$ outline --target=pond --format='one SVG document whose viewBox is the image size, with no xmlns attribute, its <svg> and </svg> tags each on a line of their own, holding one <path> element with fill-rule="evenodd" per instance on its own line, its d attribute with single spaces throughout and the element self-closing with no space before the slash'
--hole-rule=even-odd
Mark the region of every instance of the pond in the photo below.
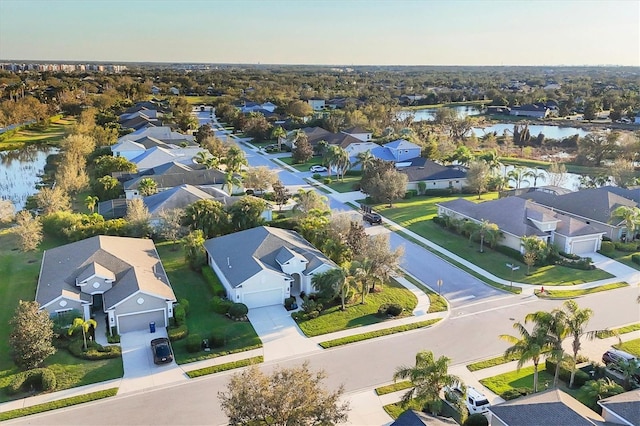
<svg viewBox="0 0 640 426">
<path fill-rule="evenodd" d="M 423 108 L 425 109 L 409 110 L 404 110 L 399 112 L 398 115 L 399 118 L 403 119 L 411 114 L 415 115 L 414 116 L 413 122 L 424 121 L 434 121 L 437 111 L 441 108 Z M 442 107 L 452 109 L 457 113 L 459 117 L 463 118 L 467 116 L 479 115 L 481 112 L 479 108 L 475 106 L 471 105 L 464 105 L 466 106 Z"/>
<path fill-rule="evenodd" d="M 520 188 L 523 188 L 537 186 L 539 187 L 552 184 L 548 173 L 541 169 L 536 169 L 525 167 L 521 167 L 524 173 L 532 171 L 537 174 L 543 173 L 541 174 L 544 175 L 535 180 L 530 177 L 526 178 L 526 181 L 521 182 Z M 580 179 L 583 175 L 572 173 L 564 173 L 563 180 L 558 186 L 574 191 L 577 191 L 580 187 Z M 507 165 L 502 167 L 501 174 L 505 176 L 516 167 L 512 165 Z M 516 188 L 516 182 L 511 179 L 510 184 L 512 188 Z M 611 176 L 609 180 L 612 180 Z"/>
<path fill-rule="evenodd" d="M 559 140 L 578 134 L 581 138 L 589 134 L 589 132 L 583 129 L 575 127 L 564 127 L 548 125 L 529 125 L 528 127 L 531 137 L 533 138 L 537 137 L 539 133 L 543 133 L 546 138 Z M 497 123 L 490 126 L 482 128 L 473 128 L 472 131 L 477 137 L 481 137 L 488 133 L 495 132 L 498 136 L 503 135 L 505 131 L 510 135 L 513 135 L 514 123 Z"/>
<path fill-rule="evenodd" d="M 12 201 L 17 211 L 23 209 L 29 196 L 35 194 L 38 190 L 38 186 L 41 182 L 41 177 L 44 171 L 48 156 L 58 152 L 57 148 L 32 145 L 20 150 L 16 150 L 0 152 L 0 198 L 5 200 L 8 199 Z"/>
</svg>

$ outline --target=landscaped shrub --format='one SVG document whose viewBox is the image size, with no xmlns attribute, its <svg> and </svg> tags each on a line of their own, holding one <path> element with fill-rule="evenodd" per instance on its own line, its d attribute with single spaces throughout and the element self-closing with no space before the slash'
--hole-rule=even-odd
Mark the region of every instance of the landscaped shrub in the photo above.
<svg viewBox="0 0 640 426">
<path fill-rule="evenodd" d="M 224 298 L 227 296 L 226 291 L 224 287 L 220 282 L 211 268 L 206 267 L 201 269 L 202 274 L 205 280 L 208 284 L 213 294 L 218 297 Z"/>
<path fill-rule="evenodd" d="M 245 304 L 241 303 L 233 303 L 231 307 L 229 309 L 228 313 L 231 318 L 238 319 L 244 318 L 247 314 L 248 312 L 248 308 Z"/>
<path fill-rule="evenodd" d="M 613 242 L 609 241 L 604 241 L 604 238 L 601 244 L 600 252 L 605 253 L 613 253 L 615 249 L 615 246 Z"/>
<path fill-rule="evenodd" d="M 325 178 L 323 181 L 324 184 L 328 185 L 332 183 L 332 179 L 330 178 Z"/>
<path fill-rule="evenodd" d="M 522 262 L 523 261 L 523 257 L 521 253 L 517 250 L 503 245 L 495 245 L 495 250 L 510 257 L 514 259 Z"/>
<path fill-rule="evenodd" d="M 532 389 L 526 388 L 511 388 L 513 389 L 509 389 L 499 395 L 501 397 L 506 400 L 510 400 L 515 399 L 519 397 L 528 395 L 528 394 L 532 393 Z"/>
<path fill-rule="evenodd" d="M 575 254 L 572 254 L 561 251 L 559 251 L 558 254 L 562 257 L 573 260 L 580 260 L 581 258 L 581 257 Z"/>
<path fill-rule="evenodd" d="M 636 264 L 640 265 L 640 254 L 633 254 L 631 258 L 632 262 L 636 263 Z"/>
<path fill-rule="evenodd" d="M 192 334 L 187 337 L 186 344 L 186 348 L 189 353 L 195 353 L 200 351 L 201 350 L 202 340 L 201 336 L 198 334 Z"/>
<path fill-rule="evenodd" d="M 83 341 L 82 339 L 76 339 L 70 343 L 67 348 L 72 355 L 82 359 L 91 360 L 100 360 L 121 357 L 121 347 L 116 345 L 103 346 L 95 342 L 91 341 L 87 342 L 87 349 L 85 352 Z"/>
<path fill-rule="evenodd" d="M 378 309 L 377 315 L 380 317 L 386 317 L 388 308 L 389 308 L 389 304 L 387 303 L 380 305 L 380 307 Z"/>
<path fill-rule="evenodd" d="M 180 298 L 177 305 L 183 307 L 186 314 L 187 314 L 188 316 L 189 312 L 190 305 L 188 300 L 184 298 Z"/>
<path fill-rule="evenodd" d="M 585 270 L 591 270 L 596 268 L 592 263 L 591 258 L 582 258 L 576 261 L 571 260 L 562 258 L 557 259 L 554 264 L 576 269 Z"/>
<path fill-rule="evenodd" d="M 579 369 L 576 369 L 574 381 L 574 387 L 580 387 L 586 383 L 586 381 L 590 380 L 591 378 L 589 374 Z M 571 367 L 567 363 L 563 362 L 560 367 L 559 376 L 560 379 L 568 384 L 570 380 L 571 372 Z M 545 368 L 548 373 L 555 376 L 556 363 L 554 361 L 547 359 L 545 363 L 546 364 Z"/>
<path fill-rule="evenodd" d="M 115 331 L 114 330 L 113 335 L 111 335 L 108 333 L 106 333 L 108 343 L 112 344 L 119 343 L 121 339 L 119 334 L 115 333 Z"/>
<path fill-rule="evenodd" d="M 209 339 L 209 343 L 211 347 L 215 348 L 219 348 L 224 346 L 225 344 L 225 337 L 223 333 L 217 331 L 212 333 Z"/>
<path fill-rule="evenodd" d="M 219 297 L 215 297 L 211 299 L 210 305 L 213 311 L 219 314 L 224 315 L 228 313 L 230 308 L 234 303 L 226 299 L 223 299 Z"/>
<path fill-rule="evenodd" d="M 615 248 L 620 251 L 627 252 L 633 252 L 638 251 L 638 246 L 637 242 L 629 242 L 625 243 L 619 242 L 615 242 Z"/>
<path fill-rule="evenodd" d="M 186 324 L 181 324 L 183 325 L 168 328 L 168 337 L 171 341 L 175 341 L 183 339 L 188 336 L 189 332 L 188 327 Z"/>
<path fill-rule="evenodd" d="M 289 297 L 285 299 L 284 304 L 285 308 L 288 310 L 292 309 L 293 304 L 294 305 L 296 301 L 295 297 Z"/>
<path fill-rule="evenodd" d="M 465 421 L 464 420 L 463 426 L 488 426 L 488 423 L 489 424 L 487 419 L 483 414 L 479 413 L 475 413 L 470 415 L 469 416 Z"/>
<path fill-rule="evenodd" d="M 406 199 L 410 199 L 417 195 L 417 190 L 408 190 L 405 194 L 404 198 Z"/>
<path fill-rule="evenodd" d="M 315 173 L 312 175 L 313 179 L 318 180 L 320 180 L 322 178 L 321 174 L 317 173 Z"/>
<path fill-rule="evenodd" d="M 176 323 L 178 326 L 186 323 L 186 311 L 184 307 L 180 305 L 176 305 L 174 308 L 174 316 Z"/>
<path fill-rule="evenodd" d="M 27 387 L 33 387 L 46 392 L 55 389 L 57 383 L 55 375 L 52 370 L 45 368 L 38 368 L 18 373 L 15 375 L 5 389 L 8 394 L 13 395 L 17 394 L 23 389 Z"/>
</svg>

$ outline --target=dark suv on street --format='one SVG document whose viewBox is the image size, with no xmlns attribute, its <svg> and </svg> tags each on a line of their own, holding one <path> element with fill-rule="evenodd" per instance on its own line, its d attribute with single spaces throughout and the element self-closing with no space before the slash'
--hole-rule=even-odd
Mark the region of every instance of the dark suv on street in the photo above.
<svg viewBox="0 0 640 426">
<path fill-rule="evenodd" d="M 370 212 L 366 213 L 365 212 L 362 219 L 372 225 L 378 224 L 382 224 L 382 219 L 380 215 L 376 213 Z"/>
</svg>

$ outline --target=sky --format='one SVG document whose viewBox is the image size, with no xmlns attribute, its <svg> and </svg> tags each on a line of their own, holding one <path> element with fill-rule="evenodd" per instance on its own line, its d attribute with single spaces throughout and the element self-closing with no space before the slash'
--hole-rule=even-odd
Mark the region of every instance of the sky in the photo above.
<svg viewBox="0 0 640 426">
<path fill-rule="evenodd" d="M 640 0 L 504 0 L 235 0 L 0 0 L 0 61 L 15 60 L 134 62 L 157 62 L 352 65 L 617 65 L 640 66 Z"/>
</svg>

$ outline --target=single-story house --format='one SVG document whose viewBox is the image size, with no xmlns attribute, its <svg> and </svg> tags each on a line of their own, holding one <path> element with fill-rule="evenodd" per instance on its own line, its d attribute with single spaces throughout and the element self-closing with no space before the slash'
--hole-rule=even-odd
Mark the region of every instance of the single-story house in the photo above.
<svg viewBox="0 0 640 426">
<path fill-rule="evenodd" d="M 527 104 L 520 106 L 515 106 L 511 107 L 509 114 L 513 116 L 523 116 L 537 118 L 541 119 L 547 117 L 550 113 L 550 109 L 543 105 L 535 104 Z"/>
<path fill-rule="evenodd" d="M 143 128 L 123 136 L 118 139 L 117 143 L 127 140 L 136 141 L 146 136 L 155 138 L 166 143 L 181 146 L 182 144 L 193 145 L 195 139 L 193 135 L 188 135 L 174 131 L 168 126 L 159 126 L 157 127 L 151 127 Z"/>
<path fill-rule="evenodd" d="M 640 425 L 640 390 L 636 389 L 624 393 L 603 399 L 598 401 L 598 405 L 602 406 L 602 416 L 608 423 L 632 426 Z"/>
<path fill-rule="evenodd" d="M 53 316 L 77 309 L 86 320 L 94 316 L 100 321 L 105 313 L 109 329 L 120 334 L 131 331 L 147 329 L 150 322 L 155 322 L 156 327 L 166 327 L 173 314 L 173 308 L 176 298 L 153 242 L 148 239 L 144 239 L 110 236 L 97 236 L 44 251 L 36 293 L 36 301 Z"/>
<path fill-rule="evenodd" d="M 401 167 L 397 164 L 397 170 L 402 173 L 406 174 L 408 178 L 407 190 L 415 190 L 419 191 L 421 181 L 426 184 L 425 190 L 436 189 L 453 189 L 460 190 L 467 185 L 466 172 L 454 167 L 449 167 L 441 165 L 430 160 L 419 157 L 414 159 L 409 166 Z"/>
<path fill-rule="evenodd" d="M 602 187 L 581 190 L 559 195 L 536 191 L 520 195 L 520 197 L 528 199 L 564 215 L 583 221 L 604 233 L 609 238 L 618 242 L 622 237 L 626 237 L 626 229 L 622 220 L 611 222 L 611 214 L 618 206 L 638 207 L 638 203 L 615 193 L 606 188 Z"/>
<path fill-rule="evenodd" d="M 580 220 L 561 214 L 534 202 L 517 197 L 508 197 L 501 199 L 479 203 L 475 203 L 461 198 L 443 203 L 437 204 L 439 216 L 448 216 L 479 223 L 486 220 L 497 225 L 504 236 L 500 243 L 523 253 L 524 249 L 521 242 L 522 237 L 536 237 L 547 243 L 556 245 L 560 251 L 572 254 L 587 255 L 600 249 L 603 232 Z"/>
<path fill-rule="evenodd" d="M 142 154 L 128 160 L 136 165 L 138 171 L 141 172 L 165 164 L 175 162 L 186 164 L 195 164 L 194 159 L 200 152 L 208 152 L 207 150 L 199 147 L 195 147 L 168 149 L 160 147 L 156 147 L 145 150 Z"/>
<path fill-rule="evenodd" d="M 529 426 L 552 425 L 591 426 L 600 426 L 604 424 L 605 419 L 568 394 L 558 389 L 551 389 L 522 397 L 496 405 L 490 406 L 489 426 Z"/>
<path fill-rule="evenodd" d="M 289 295 L 298 295 L 302 290 L 308 294 L 312 292 L 311 278 L 316 274 L 337 268 L 335 264 L 296 232 L 284 229 L 263 226 L 207 240 L 205 244 L 209 265 L 215 272 L 226 289 L 228 298 L 235 302 L 243 303 L 251 308 L 282 304 Z"/>
</svg>

